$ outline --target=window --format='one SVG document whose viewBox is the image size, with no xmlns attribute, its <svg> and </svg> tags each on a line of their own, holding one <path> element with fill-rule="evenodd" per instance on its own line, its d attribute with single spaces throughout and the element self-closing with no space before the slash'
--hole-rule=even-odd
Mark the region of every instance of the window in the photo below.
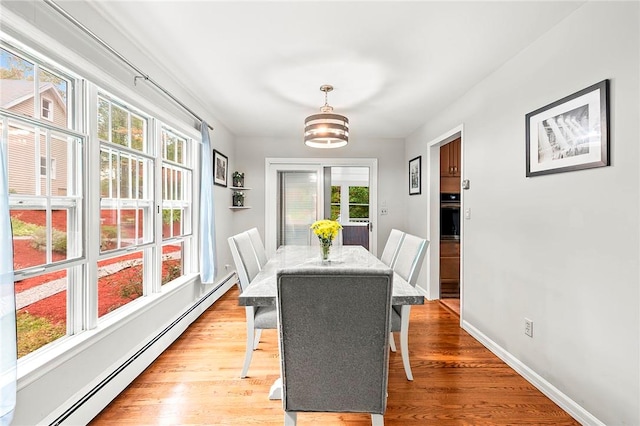
<svg viewBox="0 0 640 426">
<path fill-rule="evenodd" d="M 331 220 L 339 220 L 342 224 L 358 222 L 369 222 L 369 186 L 363 186 L 333 185 L 331 188 Z M 348 215 L 344 214 L 348 211 Z"/>
<path fill-rule="evenodd" d="M 78 296 L 67 292 L 71 287 L 80 288 L 82 277 L 83 236 L 85 226 L 82 213 L 85 205 L 85 192 L 83 186 L 85 138 L 74 131 L 67 114 L 73 112 L 73 104 L 65 105 L 59 123 L 53 122 L 54 103 L 51 98 L 35 97 L 37 87 L 62 99 L 61 90 L 65 97 L 72 80 L 63 72 L 43 70 L 40 62 L 0 47 L 0 81 L 3 93 L 3 104 L 0 110 L 0 127 L 2 142 L 6 144 L 8 173 L 10 213 L 13 235 L 14 261 L 19 356 L 24 356 L 57 339 L 78 332 L 79 328 L 70 315 L 69 306 L 73 306 Z M 54 182 L 58 161 L 65 172 L 62 181 Z M 5 110 L 17 115 L 4 114 Z"/>
<path fill-rule="evenodd" d="M 49 99 L 42 97 L 41 100 L 41 105 L 42 109 L 41 114 L 42 118 L 47 119 L 45 120 L 53 121 L 53 112 L 52 101 Z"/>
<path fill-rule="evenodd" d="M 145 274 L 153 252 L 148 244 L 154 241 L 153 228 L 153 218 L 154 192 L 153 181 L 154 159 L 147 140 L 147 127 L 150 119 L 101 93 L 98 97 L 98 139 L 100 143 L 100 245 L 101 259 L 98 263 L 98 313 L 99 317 L 120 307 L 151 291 L 151 288 L 144 288 Z"/>
<path fill-rule="evenodd" d="M 192 229 L 194 141 L 150 115 L 85 81 L 45 61 L 4 45 L 0 49 L 0 84 L 4 102 L 0 108 L 0 135 L 7 148 L 10 211 L 13 234 L 15 283 L 17 307 L 19 357 L 27 355 L 53 342 L 100 326 L 99 319 L 142 297 L 163 291 L 162 285 L 194 272 L 191 268 L 196 252 Z M 73 102 L 75 88 L 88 87 L 85 105 L 98 106 L 93 115 Z M 86 176 L 94 177 L 100 184 L 84 186 Z M 75 129 L 95 129 L 86 136 Z"/>
<path fill-rule="evenodd" d="M 185 241 L 191 241 L 191 192 L 193 171 L 187 160 L 191 156 L 186 154 L 190 146 L 187 139 L 164 125 L 161 131 L 162 149 L 162 237 L 163 241 L 162 256 L 162 285 L 167 283 L 182 275 L 184 268 L 183 262 L 184 258 Z"/>
<path fill-rule="evenodd" d="M 56 161 L 54 157 L 50 161 L 50 165 L 48 168 L 47 165 L 46 157 L 42 156 L 41 158 L 40 156 L 40 176 L 42 177 L 46 177 L 47 175 L 47 170 L 49 171 L 49 175 L 51 179 L 56 179 Z"/>
</svg>

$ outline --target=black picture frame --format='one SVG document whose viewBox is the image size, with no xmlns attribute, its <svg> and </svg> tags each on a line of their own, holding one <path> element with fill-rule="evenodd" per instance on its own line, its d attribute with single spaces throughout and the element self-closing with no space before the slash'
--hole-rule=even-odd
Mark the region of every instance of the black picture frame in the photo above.
<svg viewBox="0 0 640 426">
<path fill-rule="evenodd" d="M 228 169 L 228 157 L 218 151 L 214 149 L 213 152 L 213 172 L 214 184 L 220 186 L 227 187 Z"/>
<path fill-rule="evenodd" d="M 601 167 L 610 166 L 609 80 L 604 80 L 527 114 L 525 118 L 526 124 L 526 177 Z"/>
<path fill-rule="evenodd" d="M 421 156 L 417 156 L 409 161 L 409 195 L 416 195 L 421 194 Z"/>
</svg>

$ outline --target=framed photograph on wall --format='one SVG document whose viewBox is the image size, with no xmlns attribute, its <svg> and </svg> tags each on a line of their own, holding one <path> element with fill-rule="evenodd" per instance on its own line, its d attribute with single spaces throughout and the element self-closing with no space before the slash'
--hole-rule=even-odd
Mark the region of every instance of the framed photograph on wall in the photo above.
<svg viewBox="0 0 640 426">
<path fill-rule="evenodd" d="M 214 184 L 225 187 L 227 187 L 228 165 L 228 158 L 220 152 L 213 150 L 213 164 Z"/>
<path fill-rule="evenodd" d="M 409 195 L 414 195 L 421 194 L 421 156 L 419 156 L 409 161 Z"/>
<path fill-rule="evenodd" d="M 534 111 L 526 115 L 526 177 L 606 166 L 610 166 L 609 149 L 609 80 L 604 80 L 598 83 Z"/>
</svg>

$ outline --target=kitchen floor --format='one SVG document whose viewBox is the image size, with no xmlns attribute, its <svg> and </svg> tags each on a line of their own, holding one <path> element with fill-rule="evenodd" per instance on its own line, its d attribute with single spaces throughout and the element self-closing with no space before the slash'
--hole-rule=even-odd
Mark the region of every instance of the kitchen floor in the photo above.
<svg viewBox="0 0 640 426">
<path fill-rule="evenodd" d="M 442 298 L 444 299 L 440 299 L 440 303 L 457 315 L 460 316 L 460 299 L 458 298 Z"/>
</svg>

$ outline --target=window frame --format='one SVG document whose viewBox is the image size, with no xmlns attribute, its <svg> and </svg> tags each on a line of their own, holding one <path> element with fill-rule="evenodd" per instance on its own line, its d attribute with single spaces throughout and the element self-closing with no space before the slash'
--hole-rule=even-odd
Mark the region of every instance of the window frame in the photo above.
<svg viewBox="0 0 640 426">
<path fill-rule="evenodd" d="M 37 368 L 45 365 L 54 357 L 70 351 L 95 333 L 87 335 L 84 331 L 105 329 L 138 313 L 147 306 L 158 301 L 159 296 L 169 294 L 181 287 L 196 280 L 199 261 L 196 236 L 199 201 L 194 197 L 199 187 L 199 171 L 195 170 L 198 163 L 200 142 L 199 134 L 182 122 L 177 126 L 162 117 L 162 111 L 143 99 L 123 100 L 111 90 L 103 90 L 94 82 L 53 63 L 41 54 L 25 48 L 16 48 L 13 41 L 9 42 L 0 35 L 0 47 L 21 58 L 33 62 L 36 72 L 41 67 L 66 81 L 67 121 L 58 125 L 44 117 L 22 116 L 0 107 L 0 120 L 7 124 L 11 119 L 28 123 L 38 128 L 51 128 L 57 133 L 69 134 L 81 138 L 83 149 L 81 161 L 86 173 L 78 178 L 82 186 L 80 215 L 82 219 L 81 229 L 77 236 L 81 257 L 19 270 L 14 275 L 16 281 L 67 269 L 67 334 L 22 357 L 18 361 L 20 375 L 29 374 Z M 143 154 L 139 151 L 118 145 L 118 148 L 151 158 L 153 162 L 148 178 L 149 185 L 154 189 L 149 208 L 151 240 L 138 246 L 150 267 L 145 270 L 145 295 L 154 297 L 141 297 L 110 313 L 99 318 L 97 314 L 97 261 L 128 252 L 123 250 L 100 255 L 98 245 L 90 242 L 99 240 L 99 221 L 100 203 L 99 170 L 91 165 L 100 159 L 100 146 L 98 142 L 97 105 L 99 93 L 108 93 L 110 98 L 115 99 L 131 108 L 137 114 L 144 109 L 152 112 L 144 114 L 149 120 L 145 129 L 147 145 L 152 154 Z M 168 127 L 185 138 L 189 147 L 182 155 L 188 163 L 192 174 L 189 184 L 190 233 L 170 241 L 163 241 L 158 219 L 161 215 L 161 184 L 160 175 L 162 160 L 159 150 L 153 149 L 159 142 L 159 129 L 162 125 Z M 168 243 L 181 243 L 183 248 L 182 275 L 164 286 L 160 285 L 162 261 L 162 247 Z M 34 112 L 41 110 L 39 93 L 35 92 Z M 50 181 L 57 172 L 50 169 L 49 176 L 40 176 Z M 56 162 L 47 151 L 42 156 Z M 28 201 L 23 197 L 19 197 L 21 202 Z"/>
</svg>

